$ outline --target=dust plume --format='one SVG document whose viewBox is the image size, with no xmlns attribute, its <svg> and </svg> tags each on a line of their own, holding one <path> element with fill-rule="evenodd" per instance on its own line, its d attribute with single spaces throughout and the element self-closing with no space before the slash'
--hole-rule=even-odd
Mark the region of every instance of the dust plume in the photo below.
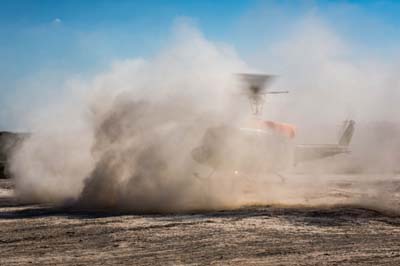
<svg viewBox="0 0 400 266">
<path fill-rule="evenodd" d="M 207 179 L 212 173 L 204 172 L 198 175 L 198 167 L 191 157 L 191 151 L 197 145 L 208 128 L 223 124 L 234 124 L 239 122 L 246 103 L 234 99 L 232 92 L 236 85 L 232 73 L 251 72 L 252 68 L 242 61 L 232 47 L 207 41 L 198 30 L 185 24 L 179 24 L 169 44 L 155 57 L 148 59 L 128 59 L 115 62 L 110 70 L 95 77 L 90 82 L 72 83 L 68 85 L 80 88 L 79 93 L 68 98 L 59 99 L 58 104 L 44 109 L 32 123 L 33 133 L 14 154 L 11 169 L 16 181 L 16 192 L 22 200 L 43 202 L 72 203 L 84 208 L 101 208 L 134 211 L 178 211 L 232 208 L 248 204 L 336 204 L 341 202 L 325 196 L 330 194 L 330 183 L 313 174 L 293 175 L 293 167 L 283 174 L 286 184 L 282 183 L 280 174 L 276 173 L 251 180 L 240 179 L 232 175 L 216 175 Z M 371 75 L 377 70 L 371 67 L 371 63 L 356 63 L 342 56 L 343 45 L 341 39 L 318 22 L 307 19 L 295 33 L 282 40 L 273 49 L 274 57 L 268 57 L 259 52 L 264 65 L 259 63 L 258 69 L 266 69 L 266 73 L 280 69 L 283 78 L 275 86 L 292 90 L 287 99 L 269 100 L 264 111 L 268 119 L 279 120 L 299 125 L 299 142 L 312 140 L 331 142 L 325 136 L 329 133 L 326 126 L 327 121 L 334 123 L 350 118 L 366 123 L 372 114 L 375 121 L 385 118 L 388 114 L 381 104 L 386 103 L 385 92 L 375 90 L 392 83 L 393 75 L 387 74 Z M 333 169 L 325 164 L 302 167 L 302 172 L 315 173 L 314 169 Z M 344 168 L 344 164 L 335 160 L 333 173 Z M 368 137 L 360 146 L 370 147 Z M 373 100 L 379 97 L 383 100 L 380 104 Z M 359 98 L 360 92 L 367 92 L 362 94 L 362 102 Z M 361 163 L 363 167 L 366 159 L 362 158 Z"/>
<path fill-rule="evenodd" d="M 230 200 L 223 200 L 224 191 L 215 194 L 205 190 L 198 177 L 194 176 L 194 168 L 190 153 L 204 133 L 206 128 L 230 119 L 234 120 L 231 110 L 228 91 L 233 85 L 232 73 L 243 71 L 248 68 L 229 47 L 215 45 L 204 39 L 200 32 L 188 25 L 178 25 L 169 45 L 155 57 L 149 60 L 140 59 L 126 60 L 115 63 L 110 71 L 97 76 L 84 88 L 78 99 L 61 102 L 56 108 L 48 108 L 42 118 L 35 121 L 34 134 L 24 142 L 13 158 L 12 170 L 16 180 L 17 193 L 23 200 L 46 202 L 76 202 L 79 206 L 151 211 L 166 210 L 203 209 L 231 205 Z"/>
</svg>

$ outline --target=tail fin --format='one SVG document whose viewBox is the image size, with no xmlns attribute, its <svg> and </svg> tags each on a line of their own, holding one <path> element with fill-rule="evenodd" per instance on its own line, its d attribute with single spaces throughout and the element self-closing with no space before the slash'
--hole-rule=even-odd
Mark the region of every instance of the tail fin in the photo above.
<svg viewBox="0 0 400 266">
<path fill-rule="evenodd" d="M 352 120 L 345 120 L 342 128 L 342 132 L 338 143 L 340 146 L 347 146 L 350 144 L 355 128 L 355 122 Z"/>
</svg>

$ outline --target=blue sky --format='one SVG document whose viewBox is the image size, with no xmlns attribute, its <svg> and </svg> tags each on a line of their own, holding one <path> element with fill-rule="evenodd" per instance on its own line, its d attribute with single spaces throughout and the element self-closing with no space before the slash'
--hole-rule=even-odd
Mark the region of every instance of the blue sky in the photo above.
<svg viewBox="0 0 400 266">
<path fill-rule="evenodd" d="M 312 14 L 320 18 L 331 28 L 355 46 L 358 54 L 363 55 L 392 58 L 400 42 L 400 1 L 251 1 L 247 0 L 191 1 L 133 1 L 121 0 L 115 1 L 41 0 L 1 0 L 0 8 L 0 129 L 12 127 L 13 114 L 20 113 L 15 106 L 22 94 L 30 101 L 38 101 L 50 93 L 57 93 L 57 86 L 53 85 L 62 83 L 64 79 L 72 75 L 89 75 L 105 69 L 113 60 L 136 57 L 149 57 L 161 48 L 170 35 L 175 20 L 183 17 L 188 18 L 202 31 L 205 37 L 213 41 L 227 43 L 233 47 L 243 59 L 251 62 L 254 52 L 267 43 L 277 40 L 301 18 L 308 14 Z M 41 77 L 41 73 L 46 73 L 46 79 Z"/>
</svg>

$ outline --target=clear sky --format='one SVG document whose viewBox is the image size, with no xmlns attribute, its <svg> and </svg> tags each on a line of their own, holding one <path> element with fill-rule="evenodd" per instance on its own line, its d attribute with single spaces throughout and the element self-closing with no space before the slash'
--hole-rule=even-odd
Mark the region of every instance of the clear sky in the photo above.
<svg viewBox="0 0 400 266">
<path fill-rule="evenodd" d="M 69 75 L 85 75 L 101 70 L 117 59 L 150 56 L 158 50 L 168 38 L 175 20 L 183 17 L 191 19 L 207 38 L 213 41 L 227 43 L 233 47 L 244 60 L 251 60 L 252 52 L 261 44 L 276 39 L 298 19 L 306 14 L 312 13 L 320 17 L 336 31 L 356 45 L 359 53 L 386 57 L 390 58 L 397 50 L 400 39 L 400 1 L 273 1 L 227 0 L 211 1 L 205 0 L 189 1 L 163 0 L 157 1 L 99 0 L 95 1 L 61 0 L 1 0 L 0 8 L 0 127 L 5 128 L 13 118 L 13 104 L 21 94 L 31 95 L 32 101 L 36 101 L 48 92 L 40 87 L 50 88 L 52 83 L 57 84 Z M 51 73 L 51 78 L 41 79 L 41 73 Z M 36 84 L 29 85 L 31 81 Z"/>
</svg>

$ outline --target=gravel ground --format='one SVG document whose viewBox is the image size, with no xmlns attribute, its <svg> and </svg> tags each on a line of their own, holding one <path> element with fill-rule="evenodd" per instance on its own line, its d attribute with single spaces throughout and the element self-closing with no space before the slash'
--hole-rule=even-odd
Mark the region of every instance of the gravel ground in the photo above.
<svg viewBox="0 0 400 266">
<path fill-rule="evenodd" d="M 245 207 L 235 210 L 188 214 L 137 214 L 86 212 L 46 205 L 21 205 L 14 199 L 11 181 L 2 179 L 0 195 L 0 265 L 397 265 L 400 265 L 400 216 L 348 205 L 325 207 L 293 207 L 259 206 Z"/>
</svg>

